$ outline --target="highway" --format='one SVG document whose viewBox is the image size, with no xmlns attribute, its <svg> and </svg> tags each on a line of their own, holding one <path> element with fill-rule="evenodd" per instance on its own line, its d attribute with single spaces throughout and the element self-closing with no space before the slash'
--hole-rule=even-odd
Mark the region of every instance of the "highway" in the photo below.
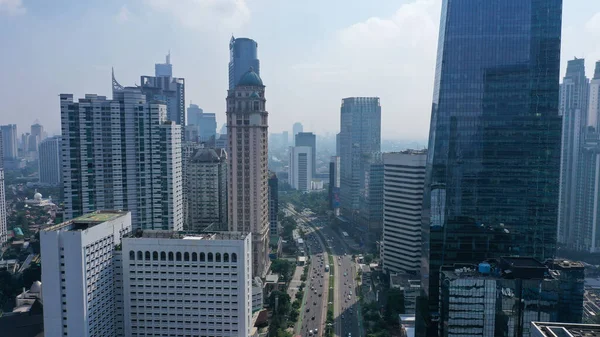
<svg viewBox="0 0 600 337">
<path fill-rule="evenodd" d="M 325 272 L 325 267 L 328 263 L 328 256 L 324 249 L 323 243 L 315 233 L 309 228 L 304 226 L 304 220 L 296 214 L 298 225 L 304 228 L 305 234 L 305 242 L 309 249 L 310 259 L 311 263 L 305 289 L 304 288 L 306 301 L 302 307 L 303 313 L 303 321 L 301 325 L 301 336 L 323 336 L 326 318 L 329 277 L 329 272 Z"/>
<path fill-rule="evenodd" d="M 295 212 L 291 206 L 287 209 L 296 216 L 298 223 L 302 226 L 308 225 L 311 227 L 303 227 L 305 231 L 314 230 L 323 236 L 326 240 L 325 244 L 329 246 L 335 262 L 334 269 L 335 280 L 334 289 L 334 318 L 335 336 L 352 337 L 362 337 L 360 328 L 359 327 L 361 323 L 357 293 L 358 289 L 358 285 L 356 279 L 357 274 L 356 265 L 352 260 L 351 253 L 346 245 L 340 237 L 328 225 L 327 220 L 323 220 Z M 311 258 L 313 262 L 311 266 L 311 272 L 316 264 L 314 254 Z M 324 255 L 324 264 L 328 263 L 327 257 Z M 322 334 L 321 329 L 325 327 L 322 324 L 318 334 Z M 325 322 L 327 316 L 323 314 L 323 322 Z M 303 329 L 302 336 L 308 336 Z M 322 308 L 326 314 L 326 307 Z M 317 234 L 317 238 L 322 237 Z M 316 262 L 320 264 L 320 259 Z"/>
</svg>

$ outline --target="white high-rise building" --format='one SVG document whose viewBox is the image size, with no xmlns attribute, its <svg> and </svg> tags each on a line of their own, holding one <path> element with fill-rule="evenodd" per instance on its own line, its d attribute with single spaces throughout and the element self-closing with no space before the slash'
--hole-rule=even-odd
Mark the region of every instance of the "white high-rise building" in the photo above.
<svg viewBox="0 0 600 337">
<path fill-rule="evenodd" d="M 228 231 L 252 233 L 253 263 L 254 276 L 265 276 L 269 266 L 269 229 L 268 206 L 268 114 L 266 110 L 265 87 L 259 75 L 251 69 L 241 77 L 234 89 L 228 90 L 226 115 L 228 130 L 227 134 L 230 146 L 228 153 L 229 162 L 228 209 Z"/>
<path fill-rule="evenodd" d="M 186 165 L 187 176 L 185 180 L 186 181 L 187 201 L 187 209 L 186 230 L 198 231 L 202 231 L 206 229 L 214 231 L 226 229 L 227 223 L 227 157 L 226 153 L 223 149 L 203 148 L 197 150 L 191 157 Z"/>
<path fill-rule="evenodd" d="M 122 88 L 114 91 L 114 100 L 107 100 L 105 96 L 89 95 L 75 103 L 71 94 L 60 94 L 62 138 L 61 151 L 66 220 L 100 209 L 126 209 L 132 212 L 134 228 L 182 230 L 183 226 L 183 209 L 180 126 L 167 120 L 166 106 L 159 102 L 148 102 L 138 88 Z"/>
<path fill-rule="evenodd" d="M 44 333 L 46 337 L 71 337 L 122 336 L 122 317 L 118 317 L 119 298 L 116 285 L 114 252 L 121 243 L 121 238 L 131 232 L 131 218 L 129 212 L 111 211 L 98 211 L 46 228 L 40 232 L 42 263 L 44 267 L 42 273 L 44 313 Z"/>
<path fill-rule="evenodd" d="M 39 146 L 39 182 L 43 184 L 58 185 L 61 183 L 61 151 L 60 153 L 61 139 L 60 135 L 55 137 L 47 138 L 42 141 Z"/>
<path fill-rule="evenodd" d="M 409 150 L 404 152 L 383 154 L 384 174 L 384 189 L 383 204 L 384 208 L 383 221 L 383 237 L 380 254 L 383 262 L 383 270 L 389 273 L 405 272 L 414 274 L 419 273 L 421 261 L 421 216 L 427 152 Z"/>
<path fill-rule="evenodd" d="M 308 146 L 297 146 L 289 148 L 289 156 L 288 179 L 291 186 L 295 189 L 306 192 L 311 189 L 312 173 L 312 148 Z"/>
<path fill-rule="evenodd" d="M 146 230 L 132 238 L 123 238 L 123 297 L 125 336 L 137 337 L 146 336 L 203 336 L 244 337 L 251 336 L 252 322 L 252 278 L 251 235 L 232 232 L 209 234 L 185 235 L 177 232 Z"/>
<path fill-rule="evenodd" d="M 18 156 L 17 128 L 16 124 L 10 124 L 6 125 L 1 125 L 0 128 L 2 135 L 3 156 L 7 159 L 16 159 Z"/>
<path fill-rule="evenodd" d="M 6 205 L 4 183 L 4 168 L 3 145 L 3 139 L 2 130 L 0 130 L 0 246 L 4 244 L 7 240 L 7 225 L 6 218 L 7 220 L 6 209 Z"/>
</svg>

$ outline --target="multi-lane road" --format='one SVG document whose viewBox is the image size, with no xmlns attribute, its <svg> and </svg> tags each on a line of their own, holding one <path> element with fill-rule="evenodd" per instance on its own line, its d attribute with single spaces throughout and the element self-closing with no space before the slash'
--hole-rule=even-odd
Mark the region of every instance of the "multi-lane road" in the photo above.
<svg viewBox="0 0 600 337">
<path fill-rule="evenodd" d="M 305 231 L 310 233 L 307 237 L 308 244 L 317 248 L 316 252 L 322 251 L 323 261 L 323 265 L 329 264 L 327 254 L 320 246 L 324 244 L 330 248 L 334 261 L 333 269 L 335 278 L 334 291 L 334 318 L 335 336 L 342 337 L 361 337 L 361 323 L 357 293 L 358 289 L 356 264 L 352 261 L 351 252 L 340 236 L 331 229 L 324 220 L 317 219 L 302 213 L 297 213 L 289 206 L 288 210 L 295 215 L 299 224 Z M 317 272 L 317 280 L 322 280 L 325 291 L 329 281 L 325 278 L 319 278 L 318 271 L 323 275 L 319 253 L 311 253 L 311 273 Z M 315 326 L 312 322 L 312 317 L 305 312 L 302 331 L 302 336 L 310 336 L 310 330 Z M 318 327 L 318 336 L 322 335 L 326 318 L 326 303 L 322 302 L 323 306 L 315 310 L 323 310 L 317 314 L 323 318 Z M 324 290 L 322 297 L 326 299 L 327 294 Z M 325 243 L 320 239 L 326 239 Z M 317 301 L 317 305 L 321 302 Z"/>
<path fill-rule="evenodd" d="M 330 273 L 325 271 L 325 267 L 328 263 L 328 256 L 319 237 L 310 228 L 305 226 L 303 219 L 298 218 L 298 223 L 305 228 L 305 241 L 309 248 L 310 259 L 309 272 L 308 277 L 305 283 L 305 302 L 302 308 L 303 312 L 303 320 L 301 326 L 301 336 L 322 336 L 325 325 L 326 317 L 329 279 Z"/>
</svg>

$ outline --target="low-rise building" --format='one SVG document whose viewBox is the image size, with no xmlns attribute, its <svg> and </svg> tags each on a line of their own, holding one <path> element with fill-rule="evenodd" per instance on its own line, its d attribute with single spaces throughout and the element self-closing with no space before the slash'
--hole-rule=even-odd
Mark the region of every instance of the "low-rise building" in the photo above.
<svg viewBox="0 0 600 337">
<path fill-rule="evenodd" d="M 600 335 L 600 324 L 586 324 L 568 323 L 546 322 L 541 322 L 531 321 L 531 337 L 571 337 L 596 336 Z"/>
</svg>

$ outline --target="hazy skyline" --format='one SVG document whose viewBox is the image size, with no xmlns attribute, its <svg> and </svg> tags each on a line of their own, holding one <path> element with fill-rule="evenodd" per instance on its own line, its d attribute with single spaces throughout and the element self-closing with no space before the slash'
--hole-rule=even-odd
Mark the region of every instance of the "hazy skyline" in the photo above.
<svg viewBox="0 0 600 337">
<path fill-rule="evenodd" d="M 262 78 L 265 83 L 270 132 L 290 131 L 295 120 L 302 122 L 306 132 L 338 132 L 341 98 L 353 96 L 379 96 L 382 104 L 382 138 L 426 140 L 429 128 L 441 0 L 329 0 L 282 1 L 278 0 L 182 0 L 82 1 L 0 0 L 0 45 L 4 46 L 0 59 L 3 75 L 0 92 L 3 105 L 0 109 L 0 124 L 18 124 L 18 133 L 27 132 L 37 118 L 50 135 L 60 132 L 59 93 L 73 93 L 77 99 L 89 92 L 111 97 L 110 68 L 114 65 L 116 77 L 122 85 L 131 86 L 139 82 L 140 75 L 153 75 L 155 63 L 164 62 L 165 55 L 170 49 L 174 76 L 186 78 L 186 106 L 192 101 L 208 112 L 217 113 L 218 130 L 225 121 L 225 101 L 227 86 L 228 43 L 231 36 L 252 38 L 258 42 Z M 563 77 L 567 59 L 586 57 L 586 74 L 591 76 L 595 62 L 600 59 L 600 13 L 600 2 L 592 0 L 564 0 L 561 73 Z"/>
</svg>

